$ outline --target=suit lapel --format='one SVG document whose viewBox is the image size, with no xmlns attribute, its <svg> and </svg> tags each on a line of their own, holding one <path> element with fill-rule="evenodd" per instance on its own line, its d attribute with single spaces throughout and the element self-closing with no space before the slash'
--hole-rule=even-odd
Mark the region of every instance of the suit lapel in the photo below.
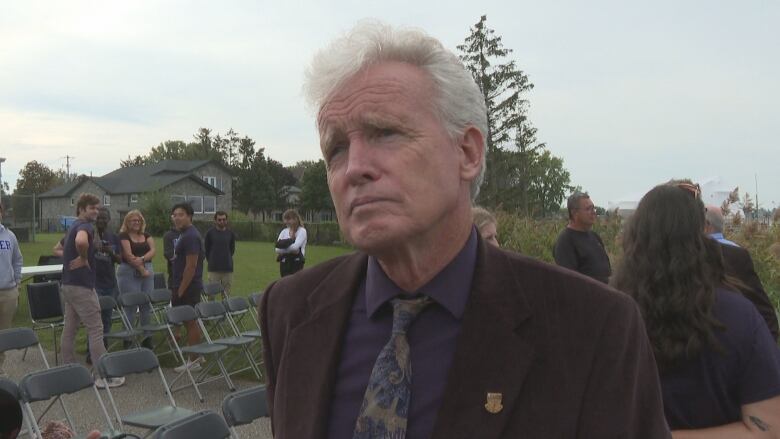
<svg viewBox="0 0 780 439">
<path fill-rule="evenodd" d="M 365 273 L 367 258 L 364 254 L 356 254 L 339 267 L 313 290 L 308 299 L 309 316 L 303 323 L 292 329 L 280 365 L 280 373 L 277 385 L 279 389 L 286 389 L 282 398 L 285 413 L 306 413 L 306 416 L 283 416 L 285 424 L 280 430 L 285 432 L 283 437 L 296 438 L 325 438 L 330 402 L 336 371 L 340 357 L 342 338 L 347 325 L 352 304 L 360 282 Z"/>
<path fill-rule="evenodd" d="M 505 254 L 480 240 L 477 263 L 472 291 L 463 317 L 461 330 L 433 435 L 433 439 L 443 439 L 481 437 L 485 439 L 498 438 L 510 418 L 526 375 L 532 362 L 534 349 L 529 337 L 523 336 L 522 325 L 530 316 L 530 310 L 519 280 L 514 277 L 515 271 Z M 500 393 L 501 410 L 493 414 L 485 407 L 488 393 Z M 495 411 L 498 406 L 494 405 L 490 408 Z"/>
</svg>

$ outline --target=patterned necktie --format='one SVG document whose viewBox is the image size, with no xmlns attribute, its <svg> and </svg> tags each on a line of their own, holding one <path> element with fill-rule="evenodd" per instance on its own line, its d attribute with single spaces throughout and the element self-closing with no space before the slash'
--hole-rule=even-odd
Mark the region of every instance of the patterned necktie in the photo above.
<svg viewBox="0 0 780 439">
<path fill-rule="evenodd" d="M 406 333 L 414 320 L 421 311 L 433 301 L 427 297 L 412 299 L 393 299 L 393 324 L 391 338 L 381 351 L 372 370 L 356 424 L 353 439 L 405 439 L 411 392 L 411 372 L 410 351 Z"/>
</svg>

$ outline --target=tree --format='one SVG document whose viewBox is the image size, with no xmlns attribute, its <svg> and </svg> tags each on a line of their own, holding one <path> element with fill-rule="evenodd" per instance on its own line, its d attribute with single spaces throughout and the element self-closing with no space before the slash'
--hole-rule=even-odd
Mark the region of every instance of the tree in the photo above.
<svg viewBox="0 0 780 439">
<path fill-rule="evenodd" d="M 34 160 L 29 162 L 20 170 L 16 185 L 16 191 L 20 194 L 40 194 L 64 182 L 57 177 L 57 173 L 45 165 Z"/>
<path fill-rule="evenodd" d="M 143 213 L 146 224 L 146 231 L 157 236 L 164 234 L 171 226 L 170 214 L 171 201 L 167 193 L 159 190 L 154 190 L 143 194 L 141 198 L 140 208 Z"/>
<path fill-rule="evenodd" d="M 327 172 L 324 160 L 320 159 L 311 166 L 306 169 L 303 175 L 301 186 L 302 191 L 301 196 L 301 205 L 304 210 L 313 211 L 317 211 L 329 209 L 333 209 L 333 204 L 327 181 Z"/>
<path fill-rule="evenodd" d="M 514 60 L 508 59 L 513 50 L 503 47 L 502 38 L 486 25 L 486 15 L 470 29 L 470 34 L 458 48 L 461 52 L 460 58 L 471 73 L 483 96 L 487 112 L 488 132 L 486 136 L 486 174 L 480 191 L 479 202 L 485 206 L 520 212 L 529 215 L 533 213 L 544 214 L 552 209 L 551 203 L 558 199 L 558 195 L 570 188 L 569 173 L 562 167 L 563 161 L 549 153 L 545 143 L 537 141 L 537 131 L 527 118 L 528 101 L 522 97 L 534 87 L 526 74 L 518 68 Z M 545 172 L 553 172 L 546 177 Z M 549 186 L 556 183 L 557 187 Z"/>
</svg>

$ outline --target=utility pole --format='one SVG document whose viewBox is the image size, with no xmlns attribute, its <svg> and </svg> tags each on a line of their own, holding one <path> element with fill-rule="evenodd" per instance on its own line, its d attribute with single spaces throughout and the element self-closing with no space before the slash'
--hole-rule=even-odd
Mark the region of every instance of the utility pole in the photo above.
<svg viewBox="0 0 780 439">
<path fill-rule="evenodd" d="M 69 181 L 70 181 L 70 159 L 75 159 L 75 157 L 67 155 L 65 156 L 66 162 L 66 180 Z"/>
<path fill-rule="evenodd" d="M 2 157 L 0 157 L 0 192 L 1 194 L 4 190 L 4 188 L 2 178 L 2 162 L 3 164 L 6 160 L 6 158 Z"/>
</svg>

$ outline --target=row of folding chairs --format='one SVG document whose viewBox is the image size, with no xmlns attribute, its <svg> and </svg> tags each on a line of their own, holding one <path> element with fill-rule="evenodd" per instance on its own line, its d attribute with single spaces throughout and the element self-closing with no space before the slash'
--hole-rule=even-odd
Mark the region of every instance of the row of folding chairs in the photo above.
<svg viewBox="0 0 780 439">
<path fill-rule="evenodd" d="M 0 352 L 20 349 L 37 348 L 46 369 L 25 375 L 17 388 L 16 383 L 6 378 L 0 379 L 0 387 L 16 397 L 23 403 L 26 429 L 31 437 L 41 437 L 40 421 L 55 403 L 59 403 L 71 428 L 75 431 L 76 427 L 62 396 L 92 387 L 105 418 L 106 424 L 112 434 L 123 431 L 129 426 L 151 431 L 165 425 L 195 415 L 193 411 L 177 406 L 171 389 L 163 373 L 157 358 L 151 350 L 142 348 L 107 353 L 100 357 L 96 369 L 98 376 L 105 378 L 125 377 L 136 374 L 157 372 L 168 400 L 169 404 L 122 415 L 110 388 L 106 389 L 113 415 L 113 421 L 94 383 L 93 377 L 84 366 L 73 364 L 51 368 L 34 332 L 29 328 L 13 328 L 0 331 Z M 267 416 L 267 409 L 264 386 L 258 386 L 229 394 L 223 402 L 223 414 L 227 424 L 232 428 L 233 437 L 238 437 L 234 427 L 247 424 L 260 417 Z M 38 419 L 33 413 L 32 403 L 50 401 Z M 166 434 L 175 434 L 180 428 L 163 429 Z M 213 435 L 199 436 L 159 436 L 164 437 L 218 437 Z M 194 419 L 202 421 L 202 416 Z M 119 428 L 115 429 L 114 421 Z"/>
</svg>

